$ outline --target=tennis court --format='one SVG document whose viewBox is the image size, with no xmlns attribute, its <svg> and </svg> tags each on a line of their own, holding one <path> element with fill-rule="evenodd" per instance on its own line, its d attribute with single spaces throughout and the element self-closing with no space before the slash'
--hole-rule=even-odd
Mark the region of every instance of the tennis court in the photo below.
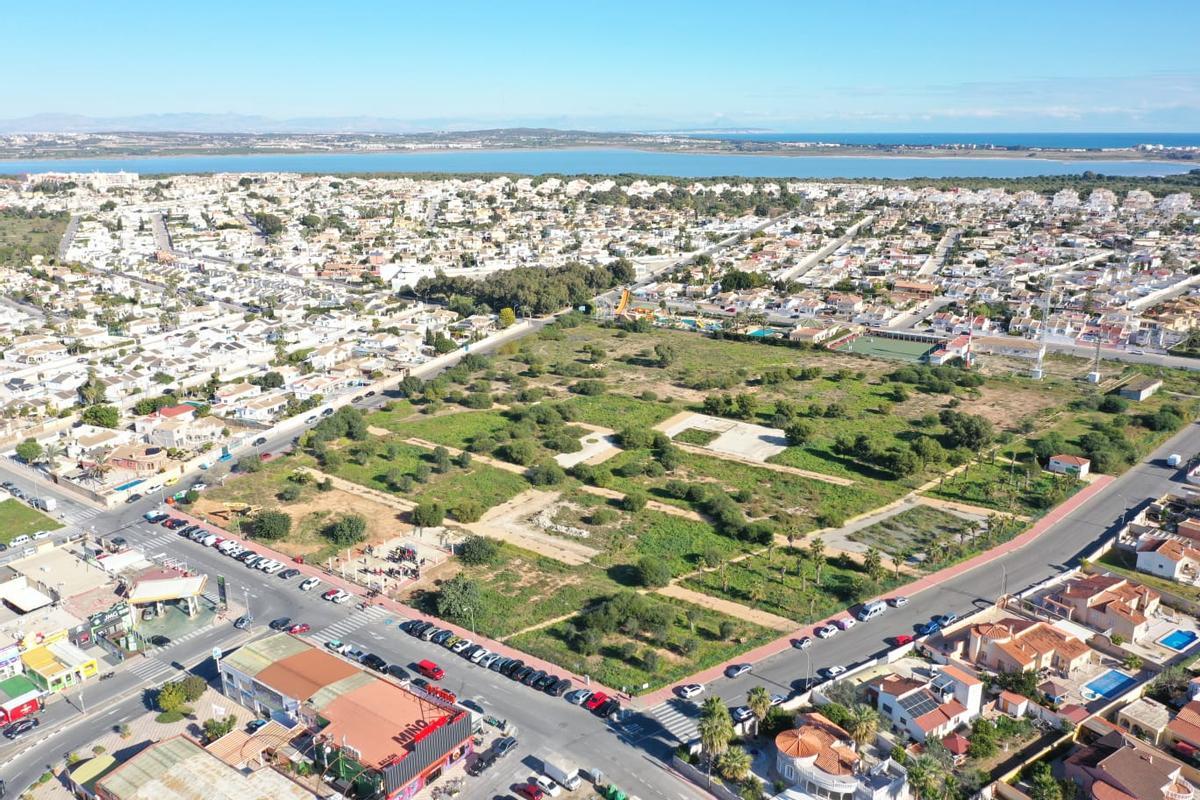
<svg viewBox="0 0 1200 800">
<path fill-rule="evenodd" d="M 920 361 L 935 345 L 927 342 L 913 341 L 869 335 L 863 335 L 837 348 L 841 352 L 858 353 L 877 357 L 914 362 Z"/>
</svg>

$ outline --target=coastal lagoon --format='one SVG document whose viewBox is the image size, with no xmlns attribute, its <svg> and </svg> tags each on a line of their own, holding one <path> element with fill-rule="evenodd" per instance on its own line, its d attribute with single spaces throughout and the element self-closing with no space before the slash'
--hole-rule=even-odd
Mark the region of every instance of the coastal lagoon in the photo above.
<svg viewBox="0 0 1200 800">
<path fill-rule="evenodd" d="M 795 156 L 685 153 L 615 148 L 587 149 L 532 149 L 349 153 L 303 153 L 231 155 L 196 155 L 67 159 L 0 160 L 0 174 L 52 172 L 135 172 L 143 174 L 292 172 L 309 173 L 477 173 L 651 175 L 696 178 L 731 176 L 758 178 L 1011 178 L 1091 172 L 1109 175 L 1135 177 L 1181 174 L 1200 167 L 1197 163 L 1165 161 L 1056 160 L 1026 157 L 944 158 L 869 156 Z"/>
</svg>

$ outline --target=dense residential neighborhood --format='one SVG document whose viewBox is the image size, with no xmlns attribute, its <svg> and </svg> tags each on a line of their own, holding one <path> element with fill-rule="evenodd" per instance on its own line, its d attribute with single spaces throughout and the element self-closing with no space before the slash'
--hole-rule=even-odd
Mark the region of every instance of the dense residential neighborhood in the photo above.
<svg viewBox="0 0 1200 800">
<path fill-rule="evenodd" d="M 890 800 L 1190 798 L 1200 785 L 1200 593 L 1200 439 L 1196 436 L 1197 216 L 1190 193 L 911 187 L 872 183 L 601 178 L 314 176 L 278 173 L 182 175 L 56 172 L 0 182 L 0 213 L 50 227 L 42 250 L 0 265 L 4 315 L 0 319 L 0 481 L 1 721 L 14 744 L 43 724 L 71 756 L 30 789 L 32 798 L 354 797 L 597 796 Z M 97 704 L 120 719 L 106 735 L 69 726 Z M 630 748 L 662 769 L 636 769 Z"/>
</svg>

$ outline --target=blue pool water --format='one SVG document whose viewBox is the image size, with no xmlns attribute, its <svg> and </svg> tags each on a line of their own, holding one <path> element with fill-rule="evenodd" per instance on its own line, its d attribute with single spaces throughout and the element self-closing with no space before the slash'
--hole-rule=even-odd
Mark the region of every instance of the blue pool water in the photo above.
<svg viewBox="0 0 1200 800">
<path fill-rule="evenodd" d="M 137 479 L 115 487 L 114 491 L 124 491 L 132 488 L 144 482 L 144 479 Z"/>
<path fill-rule="evenodd" d="M 1159 639 L 1159 643 L 1173 650 L 1182 652 L 1191 646 L 1200 636 L 1193 631 L 1177 629 Z"/>
<path fill-rule="evenodd" d="M 1107 699 L 1120 695 L 1136 684 L 1136 680 L 1128 675 L 1115 669 L 1112 669 L 1086 684 L 1086 688 L 1094 693 Z"/>
<path fill-rule="evenodd" d="M 766 337 L 774 334 L 774 331 L 768 328 L 760 328 L 748 333 L 748 336 L 758 338 Z"/>
</svg>

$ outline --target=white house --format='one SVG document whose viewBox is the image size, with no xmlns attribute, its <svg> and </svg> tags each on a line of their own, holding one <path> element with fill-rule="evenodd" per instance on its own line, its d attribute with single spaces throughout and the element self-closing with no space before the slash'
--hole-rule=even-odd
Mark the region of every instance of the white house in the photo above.
<svg viewBox="0 0 1200 800">
<path fill-rule="evenodd" d="M 1047 471 L 1059 474 L 1073 475 L 1080 478 L 1086 477 L 1090 469 L 1090 460 L 1079 456 L 1064 454 L 1052 455 L 1048 462 Z"/>
</svg>

